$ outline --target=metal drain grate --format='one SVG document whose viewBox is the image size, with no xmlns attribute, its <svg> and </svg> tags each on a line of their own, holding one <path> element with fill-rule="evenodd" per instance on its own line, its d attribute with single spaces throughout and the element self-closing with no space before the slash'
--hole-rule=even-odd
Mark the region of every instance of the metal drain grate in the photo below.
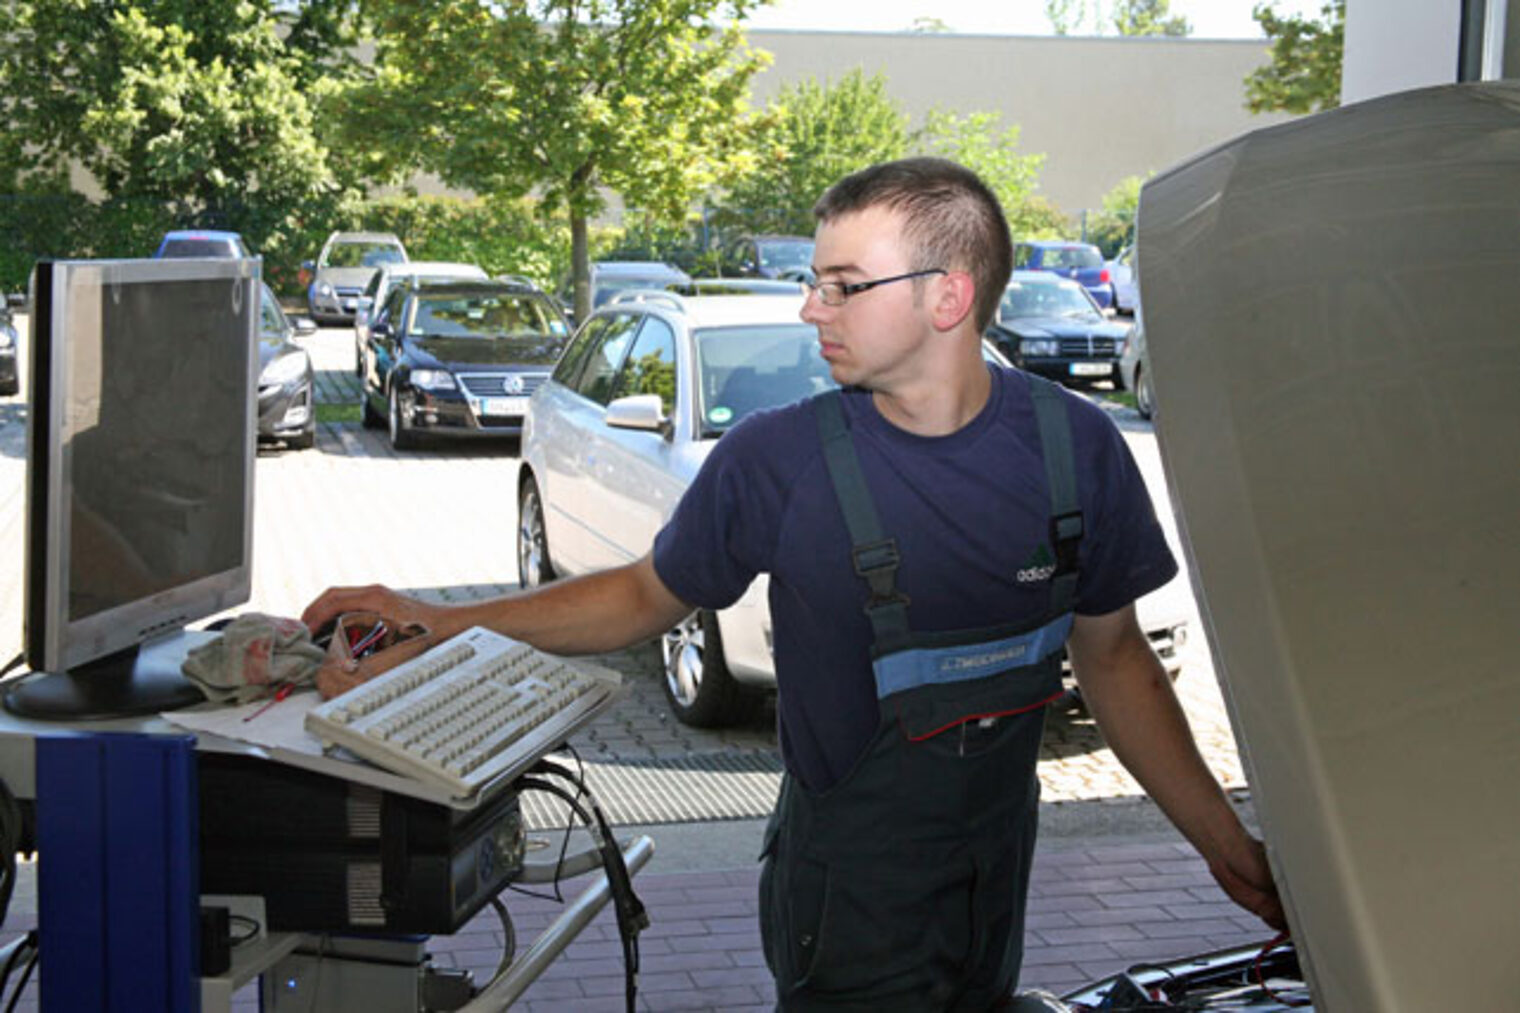
<svg viewBox="0 0 1520 1013">
<path fill-rule="evenodd" d="M 585 781 L 613 826 L 699 822 L 768 817 L 779 791 L 782 768 L 777 756 L 757 753 L 712 753 L 606 763 L 586 762 Z M 524 791 L 521 799 L 523 815 L 528 827 L 537 831 L 565 826 L 567 819 L 565 806 L 550 794 Z"/>
</svg>

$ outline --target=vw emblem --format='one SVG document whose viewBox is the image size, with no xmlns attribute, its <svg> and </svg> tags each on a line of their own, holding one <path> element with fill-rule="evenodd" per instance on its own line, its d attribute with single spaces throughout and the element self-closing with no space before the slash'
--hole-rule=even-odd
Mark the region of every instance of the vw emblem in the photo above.
<svg viewBox="0 0 1520 1013">
<path fill-rule="evenodd" d="M 502 387 L 505 394 L 510 395 L 518 395 L 522 394 L 524 388 L 522 379 L 519 375 L 513 374 L 506 377 L 502 383 Z"/>
</svg>

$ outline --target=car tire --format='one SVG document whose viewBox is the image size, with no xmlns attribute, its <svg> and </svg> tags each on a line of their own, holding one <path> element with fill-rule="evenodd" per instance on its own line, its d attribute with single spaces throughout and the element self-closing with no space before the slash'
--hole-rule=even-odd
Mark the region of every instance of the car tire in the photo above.
<svg viewBox="0 0 1520 1013">
<path fill-rule="evenodd" d="M 1135 394 L 1137 411 L 1143 419 L 1149 420 L 1153 418 L 1155 407 L 1153 389 L 1148 371 L 1137 364 L 1135 376 Z"/>
<path fill-rule="evenodd" d="M 390 443 L 394 449 L 399 451 L 413 449 L 417 443 L 417 437 L 402 421 L 400 409 L 400 396 L 396 386 L 392 385 L 388 399 L 387 425 Z"/>
<path fill-rule="evenodd" d="M 537 587 L 554 580 L 557 575 L 551 561 L 548 548 L 542 498 L 534 479 L 529 476 L 523 484 L 519 497 L 519 517 L 517 547 L 517 557 L 520 585 L 525 588 Z"/>
<path fill-rule="evenodd" d="M 737 683 L 729 671 L 724 657 L 721 637 L 715 613 L 703 610 L 692 614 L 665 634 L 662 640 L 662 655 L 665 672 L 663 683 L 666 697 L 677 719 L 686 725 L 703 728 L 725 727 L 739 722 L 752 714 L 761 695 Z"/>
</svg>

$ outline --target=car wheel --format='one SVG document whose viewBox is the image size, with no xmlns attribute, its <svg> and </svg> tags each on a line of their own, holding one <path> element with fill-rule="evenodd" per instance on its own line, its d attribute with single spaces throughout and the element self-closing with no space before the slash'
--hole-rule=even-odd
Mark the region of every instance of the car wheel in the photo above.
<svg viewBox="0 0 1520 1013">
<path fill-rule="evenodd" d="M 714 613 L 704 610 L 692 614 L 664 635 L 662 642 L 666 696 L 678 720 L 689 726 L 711 728 L 733 724 L 750 715 L 760 696 L 740 685 L 729 672 L 724 657 L 720 631 Z"/>
<path fill-rule="evenodd" d="M 524 484 L 519 497 L 519 521 L 517 547 L 517 557 L 520 584 L 525 588 L 536 587 L 554 580 L 556 576 L 549 556 L 541 495 L 534 480 L 530 477 Z"/>
<path fill-rule="evenodd" d="M 1135 392 L 1137 409 L 1141 417 L 1148 420 L 1153 419 L 1154 409 L 1154 395 L 1148 371 L 1142 367 L 1137 365 L 1135 379 Z"/>
<path fill-rule="evenodd" d="M 400 407 L 400 397 L 397 387 L 393 385 L 388 398 L 388 426 L 390 443 L 395 450 L 412 449 L 416 444 L 416 436 L 403 420 Z"/>
</svg>

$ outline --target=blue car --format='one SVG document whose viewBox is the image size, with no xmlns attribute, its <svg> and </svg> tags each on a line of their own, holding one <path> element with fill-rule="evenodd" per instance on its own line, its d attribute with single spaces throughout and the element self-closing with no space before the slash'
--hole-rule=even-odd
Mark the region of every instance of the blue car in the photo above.
<svg viewBox="0 0 1520 1013">
<path fill-rule="evenodd" d="M 176 230 L 166 233 L 154 255 L 155 258 L 247 258 L 251 256 L 238 233 L 218 230 Z"/>
<path fill-rule="evenodd" d="M 1047 271 L 1078 282 L 1089 292 L 1100 308 L 1106 309 L 1114 306 L 1115 294 L 1109 270 L 1100 251 L 1092 244 L 1067 241 L 1024 241 L 1016 244 L 1013 265 L 1015 270 L 1030 271 Z"/>
</svg>

